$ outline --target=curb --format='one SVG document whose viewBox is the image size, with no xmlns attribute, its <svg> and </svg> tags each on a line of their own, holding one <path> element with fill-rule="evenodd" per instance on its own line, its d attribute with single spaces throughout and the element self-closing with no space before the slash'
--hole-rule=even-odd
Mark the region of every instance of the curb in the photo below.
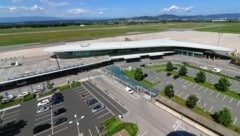
<svg viewBox="0 0 240 136">
<path fill-rule="evenodd" d="M 0 112 L 12 109 L 22 106 L 19 104 L 17 105 L 16 105 L 2 109 L 0 109 Z"/>
<path fill-rule="evenodd" d="M 162 109 L 168 112 L 169 113 L 170 113 L 176 117 L 189 124 L 203 132 L 207 134 L 207 135 L 214 136 L 219 136 L 219 135 L 215 133 L 201 125 L 191 120 L 183 115 L 180 114 L 174 111 L 166 106 L 161 104 L 162 103 L 157 102 L 153 103 Z"/>
<path fill-rule="evenodd" d="M 48 98 L 52 96 L 52 94 L 44 97 L 42 97 L 37 99 L 37 101 L 38 101 Z"/>
</svg>

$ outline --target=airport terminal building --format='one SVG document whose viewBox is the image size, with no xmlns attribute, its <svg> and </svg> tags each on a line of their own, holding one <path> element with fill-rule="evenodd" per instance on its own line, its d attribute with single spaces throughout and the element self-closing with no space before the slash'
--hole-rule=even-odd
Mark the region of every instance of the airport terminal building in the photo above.
<svg viewBox="0 0 240 136">
<path fill-rule="evenodd" d="M 143 57 L 145 56 L 150 57 L 166 55 L 171 54 L 177 54 L 195 57 L 204 57 L 208 58 L 223 57 L 227 55 L 227 53 L 233 50 L 228 48 L 223 47 L 208 45 L 177 41 L 165 39 L 153 39 L 155 40 L 133 41 L 111 42 L 96 42 L 80 44 L 79 43 L 69 44 L 62 45 L 44 48 L 43 51 L 48 52 L 52 52 L 59 58 L 76 58 L 96 56 L 109 55 L 113 59 L 131 59 Z"/>
</svg>

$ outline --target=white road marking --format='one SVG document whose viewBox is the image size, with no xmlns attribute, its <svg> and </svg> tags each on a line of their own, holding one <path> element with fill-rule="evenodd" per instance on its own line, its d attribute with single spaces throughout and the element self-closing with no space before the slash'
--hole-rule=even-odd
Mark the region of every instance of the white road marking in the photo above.
<svg viewBox="0 0 240 136">
<path fill-rule="evenodd" d="M 208 91 L 208 89 L 206 89 L 205 88 L 204 93 Z"/>
<path fill-rule="evenodd" d="M 201 90 L 202 88 L 202 86 L 200 86 L 198 90 Z"/>
<path fill-rule="evenodd" d="M 110 114 L 110 112 L 106 112 L 106 113 L 96 118 L 100 119 L 105 116 L 109 114 Z"/>
<path fill-rule="evenodd" d="M 213 93 L 213 91 L 211 91 L 210 94 L 211 96 Z"/>
<path fill-rule="evenodd" d="M 6 121 L 1 122 L 4 124 L 17 120 L 19 118 L 13 118 Z"/>
<path fill-rule="evenodd" d="M 58 133 L 68 128 L 69 127 L 65 127 L 63 128 L 58 130 L 53 133 L 54 134 Z M 47 136 L 53 136 L 51 134 Z"/>
<path fill-rule="evenodd" d="M 238 101 L 237 106 L 239 106 L 240 102 L 240 101 Z"/>
<path fill-rule="evenodd" d="M 145 131 L 145 132 L 140 135 L 140 136 L 144 136 L 145 135 L 149 132 L 147 131 Z"/>
<path fill-rule="evenodd" d="M 48 119 L 41 121 L 34 124 L 34 126 L 36 126 L 45 122 L 47 122 L 51 119 Z"/>
<path fill-rule="evenodd" d="M 97 131 L 98 135 L 99 134 L 99 130 L 95 124 L 95 127 Z"/>
<path fill-rule="evenodd" d="M 179 121 L 176 125 L 176 126 L 174 130 L 176 131 L 179 127 L 181 125 L 182 121 Z"/>
<path fill-rule="evenodd" d="M 209 110 L 210 113 L 213 109 L 215 107 L 213 106 L 212 106 Z"/>
<path fill-rule="evenodd" d="M 3 118 L 6 110 L 4 110 L 1 116 L 1 120 Z M 239 102 L 240 102 L 240 101 L 239 100 Z"/>
<path fill-rule="evenodd" d="M 36 121 L 40 120 L 49 116 L 51 115 L 49 114 L 46 115 L 41 117 L 34 120 Z"/>
<path fill-rule="evenodd" d="M 232 99 L 228 102 L 231 103 L 233 99 L 234 98 L 230 98 Z"/>
<path fill-rule="evenodd" d="M 197 87 L 197 83 L 196 85 L 192 88 L 196 88 Z"/>
<path fill-rule="evenodd" d="M 221 94 L 219 93 L 215 96 L 217 97 Z"/>
<path fill-rule="evenodd" d="M 20 111 L 18 110 L 14 111 L 5 113 L 5 117 L 7 115 L 9 115 Z"/>
<path fill-rule="evenodd" d="M 224 107 L 228 108 L 230 110 L 234 109 L 233 108 L 227 105 L 224 105 Z"/>
<path fill-rule="evenodd" d="M 207 103 L 204 103 L 203 107 L 206 107 Z"/>
<path fill-rule="evenodd" d="M 222 100 L 224 100 L 226 97 L 226 95 L 225 95 Z"/>
<path fill-rule="evenodd" d="M 20 115 L 18 114 L 14 114 L 10 116 L 6 116 L 2 119 L 6 120 L 14 117 Z"/>
<path fill-rule="evenodd" d="M 92 136 L 91 130 L 89 129 L 88 129 L 90 136 Z"/>
<path fill-rule="evenodd" d="M 235 125 L 238 119 L 236 116 L 233 123 Z"/>
</svg>

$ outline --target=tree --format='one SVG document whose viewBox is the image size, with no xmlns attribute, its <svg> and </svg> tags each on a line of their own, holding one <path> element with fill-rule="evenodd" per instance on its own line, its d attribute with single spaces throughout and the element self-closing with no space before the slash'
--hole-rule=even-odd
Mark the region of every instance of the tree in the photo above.
<svg viewBox="0 0 240 136">
<path fill-rule="evenodd" d="M 218 111 L 213 114 L 213 117 L 215 121 L 225 126 L 229 126 L 232 122 L 232 116 L 229 110 L 230 109 L 225 108 L 222 110 Z"/>
<path fill-rule="evenodd" d="M 186 106 L 190 108 L 194 108 L 196 105 L 198 101 L 198 99 L 195 95 L 191 95 L 187 97 L 189 98 L 186 100 Z"/>
<path fill-rule="evenodd" d="M 186 76 L 187 72 L 187 68 L 184 66 L 182 66 L 179 71 L 179 75 L 182 76 Z"/>
<path fill-rule="evenodd" d="M 224 91 L 223 92 L 228 90 L 231 85 L 228 79 L 224 78 L 220 78 L 217 84 L 215 84 L 216 89 L 220 91 Z"/>
<path fill-rule="evenodd" d="M 170 84 L 166 86 L 164 90 L 165 95 L 169 97 L 170 98 L 174 96 L 174 93 L 173 86 Z"/>
<path fill-rule="evenodd" d="M 196 76 L 195 81 L 198 83 L 204 83 L 206 81 L 206 77 L 205 72 L 201 71 L 197 73 Z"/>
<path fill-rule="evenodd" d="M 168 61 L 166 66 L 166 70 L 169 71 L 173 71 L 173 66 L 171 62 L 169 61 Z"/>
<path fill-rule="evenodd" d="M 134 73 L 134 78 L 139 81 L 143 80 L 143 73 L 141 68 L 137 68 Z"/>
</svg>

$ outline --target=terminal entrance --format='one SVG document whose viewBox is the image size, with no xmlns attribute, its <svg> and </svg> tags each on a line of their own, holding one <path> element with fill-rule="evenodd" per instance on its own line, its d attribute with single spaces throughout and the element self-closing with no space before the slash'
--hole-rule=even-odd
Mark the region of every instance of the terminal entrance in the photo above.
<svg viewBox="0 0 240 136">
<path fill-rule="evenodd" d="M 188 56 L 193 57 L 201 58 L 205 55 L 204 54 L 203 52 L 193 51 L 186 50 L 180 49 L 175 49 L 176 53 L 180 55 Z"/>
</svg>

